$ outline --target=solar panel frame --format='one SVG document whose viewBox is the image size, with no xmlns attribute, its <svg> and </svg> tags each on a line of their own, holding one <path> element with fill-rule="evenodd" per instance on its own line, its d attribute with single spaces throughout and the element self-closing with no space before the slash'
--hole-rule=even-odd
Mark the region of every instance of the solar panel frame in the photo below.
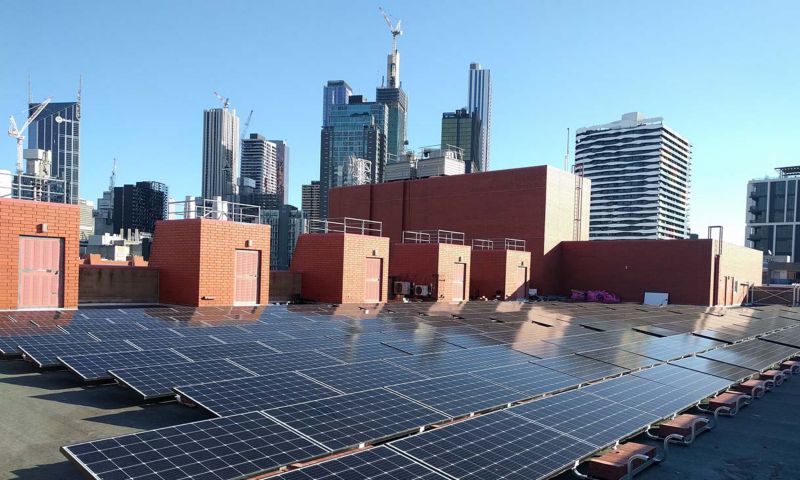
<svg viewBox="0 0 800 480">
<path fill-rule="evenodd" d="M 692 356 L 670 362 L 673 365 L 726 379 L 734 381 L 743 381 L 752 377 L 758 372 L 754 370 L 698 356 Z"/>
<path fill-rule="evenodd" d="M 193 361 L 199 361 L 226 358 L 233 358 L 276 353 L 274 350 L 258 342 L 252 341 L 251 342 L 204 345 L 189 347 L 181 347 L 173 348 L 176 352 L 188 358 Z"/>
<path fill-rule="evenodd" d="M 472 374 L 478 377 L 514 390 L 523 395 L 521 398 L 530 398 L 546 394 L 554 394 L 574 387 L 583 382 L 578 378 L 528 362 L 524 363 L 473 371 Z"/>
<path fill-rule="evenodd" d="M 576 354 L 571 354 L 564 356 L 531 361 L 531 363 L 555 370 L 580 379 L 584 382 L 589 382 L 620 375 L 629 371 L 620 367 L 586 357 L 580 356 Z"/>
<path fill-rule="evenodd" d="M 356 363 L 302 370 L 300 373 L 344 393 L 355 393 L 361 391 L 369 390 L 389 385 L 425 379 L 425 376 L 382 360 L 376 361 Z"/>
<path fill-rule="evenodd" d="M 777 363 L 800 353 L 800 348 L 787 346 L 759 340 L 752 340 L 740 343 L 702 353 L 698 356 L 727 363 L 754 370 L 762 371 Z"/>
<path fill-rule="evenodd" d="M 229 361 L 245 368 L 253 372 L 258 375 L 267 375 L 289 371 L 296 371 L 309 369 L 326 366 L 344 365 L 344 363 L 321 352 L 311 350 L 309 351 L 283 353 L 275 353 L 264 355 L 256 355 L 229 359 Z"/>
<path fill-rule="evenodd" d="M 22 352 L 18 349 L 19 345 L 23 343 L 30 346 L 37 345 L 64 343 L 81 343 L 97 341 L 96 338 L 84 333 L 60 333 L 56 334 L 30 335 L 20 335 L 0 337 L 0 355 L 9 356 L 19 356 Z"/>
<path fill-rule="evenodd" d="M 578 352 L 579 355 L 623 368 L 631 371 L 649 367 L 659 363 L 661 361 L 626 351 L 616 347 L 588 351 Z"/>
<path fill-rule="evenodd" d="M 160 349 L 156 350 L 134 350 L 126 352 L 119 352 L 99 354 L 81 355 L 58 357 L 61 364 L 77 375 L 84 381 L 91 382 L 109 380 L 113 378 L 108 372 L 109 369 L 115 369 L 175 363 L 184 363 L 189 360 L 170 349 Z M 125 360 L 131 358 L 137 359 L 134 361 Z"/>
<path fill-rule="evenodd" d="M 35 345 L 21 345 L 18 347 L 25 359 L 34 363 L 40 368 L 46 368 L 59 367 L 63 366 L 57 357 L 64 355 L 82 355 L 96 353 L 107 353 L 116 352 L 135 351 L 139 349 L 128 342 L 112 340 L 111 341 L 76 343 L 45 344 Z"/>
</svg>

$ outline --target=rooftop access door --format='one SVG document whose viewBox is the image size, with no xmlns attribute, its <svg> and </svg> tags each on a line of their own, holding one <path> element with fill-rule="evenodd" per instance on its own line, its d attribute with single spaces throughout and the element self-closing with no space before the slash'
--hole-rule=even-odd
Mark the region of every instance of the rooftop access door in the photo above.
<svg viewBox="0 0 800 480">
<path fill-rule="evenodd" d="M 527 293 L 528 288 L 527 281 L 527 273 L 528 269 L 524 266 L 517 266 L 517 277 L 516 282 L 517 288 L 513 298 L 517 300 L 526 300 L 528 291 Z"/>
<path fill-rule="evenodd" d="M 465 298 L 466 263 L 454 263 L 453 274 L 451 290 L 453 295 L 452 300 L 455 301 L 463 301 Z"/>
<path fill-rule="evenodd" d="M 236 250 L 235 273 L 235 280 L 234 305 L 256 305 L 258 301 L 260 278 L 260 256 L 261 252 L 253 250 Z"/>
<path fill-rule="evenodd" d="M 62 305 L 63 289 L 62 270 L 63 244 L 61 238 L 21 236 L 20 241 L 19 268 L 19 297 L 18 308 L 58 308 Z"/>
<path fill-rule="evenodd" d="M 383 272 L 383 260 L 380 258 L 365 258 L 365 286 L 364 301 L 367 303 L 380 303 L 381 301 L 382 278 Z"/>
</svg>

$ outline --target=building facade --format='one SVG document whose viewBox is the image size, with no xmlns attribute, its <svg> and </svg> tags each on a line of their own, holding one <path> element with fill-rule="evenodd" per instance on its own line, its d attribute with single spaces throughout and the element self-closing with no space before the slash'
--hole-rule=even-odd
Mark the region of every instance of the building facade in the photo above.
<svg viewBox="0 0 800 480">
<path fill-rule="evenodd" d="M 37 149 L 51 152 L 52 163 L 49 171 L 52 176 L 64 181 L 63 190 L 65 203 L 78 204 L 80 199 L 79 194 L 80 138 L 80 102 L 50 102 L 30 125 L 27 132 L 28 142 L 28 149 Z M 29 108 L 29 115 L 39 107 L 39 103 L 30 103 Z"/>
<path fill-rule="evenodd" d="M 473 153 L 473 164 L 477 166 L 477 171 L 488 171 L 490 164 L 491 130 L 492 98 L 491 72 L 487 69 L 482 69 L 479 63 L 471 63 L 469 73 L 468 106 L 468 111 L 476 116 L 479 122 L 479 141 L 477 154 Z"/>
<path fill-rule="evenodd" d="M 475 157 L 480 151 L 480 121 L 476 113 L 471 113 L 465 108 L 450 112 L 445 112 L 442 117 L 441 134 L 441 144 L 442 148 L 450 148 L 454 147 L 461 151 L 461 157 L 465 165 L 466 173 L 481 171 L 478 163 Z"/>
<path fill-rule="evenodd" d="M 283 204 L 288 204 L 288 192 L 289 170 L 290 151 L 287 142 L 284 140 L 270 140 L 276 147 L 276 192 Z"/>
<path fill-rule="evenodd" d="M 255 133 L 251 133 L 248 138 L 241 140 L 241 164 L 240 177 L 243 179 L 248 178 L 254 181 L 253 192 L 275 194 L 277 193 L 277 148 L 275 144 L 259 134 Z"/>
<path fill-rule="evenodd" d="M 218 196 L 234 195 L 238 193 L 239 179 L 239 119 L 235 111 L 227 108 L 217 108 L 204 111 L 203 143 L 202 197 L 211 198 Z"/>
<path fill-rule="evenodd" d="M 289 270 L 293 253 L 298 239 L 301 234 L 307 231 L 307 220 L 303 212 L 291 205 L 282 205 L 277 209 L 261 210 L 262 223 L 270 225 L 271 240 L 270 259 L 270 270 Z"/>
<path fill-rule="evenodd" d="M 90 201 L 91 200 L 79 199 L 80 213 L 80 241 L 88 241 L 89 237 L 94 234 L 94 220 L 93 216 L 94 208 L 94 202 Z"/>
<path fill-rule="evenodd" d="M 327 219 L 328 192 L 331 188 L 349 185 L 349 167 L 354 157 L 368 163 L 370 170 L 369 175 L 370 183 L 382 182 L 383 168 L 387 158 L 387 139 L 388 109 L 385 104 L 365 101 L 361 95 L 352 95 L 347 105 L 333 105 L 329 125 L 322 128 L 320 158 L 320 216 Z"/>
<path fill-rule="evenodd" d="M 114 204 L 113 211 L 113 230 L 116 234 L 122 230 L 126 232 L 129 230 L 150 233 L 155 232 L 155 225 L 157 221 L 167 219 L 169 210 L 168 201 L 169 197 L 168 188 L 165 184 L 153 181 L 145 181 L 130 185 L 114 188 L 113 200 Z"/>
<path fill-rule="evenodd" d="M 331 112 L 334 105 L 345 105 L 347 104 L 352 93 L 351 87 L 343 80 L 330 80 L 323 88 L 323 119 L 322 126 L 324 127 L 329 125 Z"/>
<path fill-rule="evenodd" d="M 302 185 L 301 208 L 307 219 L 314 220 L 320 219 L 320 181 L 313 181 L 309 184 Z"/>
<path fill-rule="evenodd" d="M 689 211 L 691 164 L 691 144 L 682 136 L 665 125 L 660 117 L 646 118 L 638 112 L 623 114 L 620 121 L 578 129 L 576 133 L 575 172 L 592 180 L 589 235 L 592 240 L 628 239 L 689 239 Z"/>
<path fill-rule="evenodd" d="M 746 236 L 744 245 L 762 251 L 766 256 L 789 257 L 789 262 L 796 262 L 800 255 L 800 200 L 798 193 L 798 180 L 800 180 L 800 166 L 777 168 L 778 176 L 773 178 L 755 179 L 748 182 L 747 189 Z"/>
</svg>

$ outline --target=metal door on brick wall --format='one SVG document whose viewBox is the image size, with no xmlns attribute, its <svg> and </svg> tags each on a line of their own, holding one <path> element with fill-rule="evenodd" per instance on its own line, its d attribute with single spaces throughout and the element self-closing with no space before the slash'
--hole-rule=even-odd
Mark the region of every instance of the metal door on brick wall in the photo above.
<svg viewBox="0 0 800 480">
<path fill-rule="evenodd" d="M 517 278 L 516 282 L 517 286 L 517 289 L 515 293 L 514 298 L 518 300 L 523 300 L 527 298 L 527 267 L 519 266 L 517 269 Z"/>
<path fill-rule="evenodd" d="M 259 291 L 260 279 L 260 258 L 261 252 L 250 250 L 236 250 L 235 279 L 234 305 L 253 305 L 257 304 Z"/>
<path fill-rule="evenodd" d="M 452 301 L 463 301 L 465 296 L 464 294 L 466 274 L 466 264 L 462 263 L 454 263 L 453 274 L 451 282 Z"/>
<path fill-rule="evenodd" d="M 364 301 L 368 303 L 379 303 L 381 299 L 382 286 L 383 262 L 382 258 L 365 258 L 365 288 Z"/>
<path fill-rule="evenodd" d="M 62 265 L 63 249 L 62 239 L 57 238 L 20 236 L 19 259 L 19 308 L 57 308 L 62 305 L 63 297 Z"/>
</svg>

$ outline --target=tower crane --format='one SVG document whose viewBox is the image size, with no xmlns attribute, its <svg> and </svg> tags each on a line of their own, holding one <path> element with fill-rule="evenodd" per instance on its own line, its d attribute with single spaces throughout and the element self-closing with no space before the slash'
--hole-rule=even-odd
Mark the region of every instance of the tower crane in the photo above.
<svg viewBox="0 0 800 480">
<path fill-rule="evenodd" d="M 253 113 L 253 110 L 251 109 L 248 116 L 246 121 L 242 132 L 241 137 L 244 138 L 246 137 L 249 130 L 249 128 Z"/>
<path fill-rule="evenodd" d="M 397 51 L 397 37 L 402 35 L 403 33 L 401 29 L 401 20 L 398 20 L 396 24 L 393 26 L 390 16 L 382 7 L 378 7 L 381 13 L 389 28 L 392 35 L 392 50 L 393 52 Z"/>
<path fill-rule="evenodd" d="M 8 135 L 17 140 L 17 151 L 16 166 L 18 175 L 22 175 L 23 171 L 23 149 L 24 133 L 30 125 L 41 113 L 51 101 L 53 97 L 49 97 L 39 104 L 32 114 L 31 113 L 21 128 L 18 128 L 16 121 L 13 115 L 9 117 L 9 124 Z"/>
<path fill-rule="evenodd" d="M 223 109 L 228 109 L 229 105 L 229 101 L 230 99 L 226 97 L 223 97 L 222 95 L 215 91 L 214 94 L 217 98 L 223 105 Z"/>
</svg>

